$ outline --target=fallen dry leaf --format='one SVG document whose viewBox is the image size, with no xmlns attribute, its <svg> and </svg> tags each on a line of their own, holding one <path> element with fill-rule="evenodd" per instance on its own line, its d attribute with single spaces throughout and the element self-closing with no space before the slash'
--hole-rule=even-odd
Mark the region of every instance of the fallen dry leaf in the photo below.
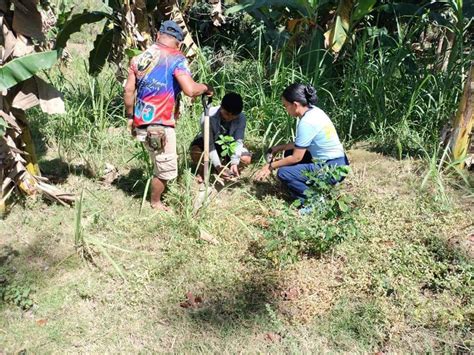
<svg viewBox="0 0 474 355">
<path fill-rule="evenodd" d="M 300 293 L 301 293 L 300 289 L 296 287 L 293 287 L 283 291 L 281 293 L 282 298 L 286 301 L 290 301 L 294 300 L 299 297 Z"/>
<path fill-rule="evenodd" d="M 42 326 L 46 325 L 47 323 L 47 319 L 37 319 L 36 322 L 37 325 Z"/>
<path fill-rule="evenodd" d="M 204 229 L 200 229 L 200 239 L 212 244 L 215 245 L 219 244 L 219 241 L 213 236 L 205 230 Z"/>
<path fill-rule="evenodd" d="M 203 301 L 201 296 L 194 296 L 190 291 L 186 293 L 185 298 L 186 296 L 186 301 L 180 303 L 180 306 L 183 308 L 197 308 L 201 307 Z"/>
<path fill-rule="evenodd" d="M 120 176 L 118 169 L 110 163 L 106 163 L 103 176 L 101 178 L 102 183 L 110 185 Z"/>
<path fill-rule="evenodd" d="M 270 332 L 265 334 L 265 340 L 269 341 L 274 343 L 279 342 L 281 341 L 281 337 L 278 333 Z"/>
<path fill-rule="evenodd" d="M 473 243 L 474 243 L 474 233 L 473 233 L 469 235 L 468 236 L 468 240 Z"/>
</svg>

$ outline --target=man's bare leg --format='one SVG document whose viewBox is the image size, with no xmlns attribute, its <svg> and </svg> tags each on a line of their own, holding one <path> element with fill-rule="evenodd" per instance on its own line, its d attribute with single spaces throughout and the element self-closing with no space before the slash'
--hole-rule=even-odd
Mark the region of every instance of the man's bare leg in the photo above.
<svg viewBox="0 0 474 355">
<path fill-rule="evenodd" d="M 166 187 L 167 182 L 166 180 L 162 180 L 156 177 L 153 177 L 151 185 L 151 206 L 152 208 L 166 211 L 169 211 L 169 208 L 164 205 L 161 201 L 161 196 L 164 191 Z"/>
</svg>

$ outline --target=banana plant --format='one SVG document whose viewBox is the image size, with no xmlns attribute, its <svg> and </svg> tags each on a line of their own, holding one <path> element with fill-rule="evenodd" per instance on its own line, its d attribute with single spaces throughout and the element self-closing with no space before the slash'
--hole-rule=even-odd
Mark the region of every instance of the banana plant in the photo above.
<svg viewBox="0 0 474 355">
<path fill-rule="evenodd" d="M 236 5 L 228 9 L 226 13 L 231 14 L 238 12 L 246 12 L 266 25 L 267 31 L 281 34 L 281 29 L 287 32 L 287 37 L 291 43 L 293 36 L 306 32 L 312 32 L 316 29 L 324 32 L 326 48 L 337 54 L 347 42 L 356 27 L 370 14 L 383 12 L 415 18 L 426 14 L 442 25 L 448 24 L 445 14 L 448 9 L 454 11 L 457 18 L 463 15 L 466 18 L 472 17 L 474 12 L 474 3 L 460 0 L 449 0 L 390 2 L 378 0 L 274 0 L 270 1 L 258 0 L 240 0 Z"/>
<path fill-rule="evenodd" d="M 56 62 L 61 54 L 56 50 L 51 50 L 51 45 L 46 39 L 45 35 L 57 19 L 48 7 L 40 7 L 37 0 L 24 0 L 12 3 L 4 0 L 0 2 L 0 93 L 0 216 L 5 212 L 6 200 L 16 189 L 28 195 L 43 193 L 46 197 L 64 204 L 72 202 L 74 197 L 67 193 L 62 192 L 47 183 L 47 179 L 41 177 L 30 129 L 25 111 L 34 106 L 39 105 L 44 112 L 52 114 L 64 112 L 64 104 L 60 94 L 56 89 L 36 75 L 40 71 L 51 68 Z"/>
<path fill-rule="evenodd" d="M 183 28 L 185 35 L 183 43 L 183 50 L 190 59 L 195 56 L 197 47 L 185 22 L 185 16 L 181 10 L 178 1 L 174 0 L 159 1 L 155 0 L 132 0 L 128 1 L 118 0 L 104 0 L 105 4 L 110 8 L 111 12 L 91 11 L 86 11 L 82 13 L 73 15 L 63 23 L 59 30 L 56 42 L 56 49 L 65 48 L 67 41 L 73 33 L 78 32 L 82 25 L 106 20 L 102 32 L 96 37 L 93 48 L 89 56 L 89 70 L 92 75 L 98 74 L 107 61 L 111 61 L 121 67 L 124 55 L 133 56 L 150 46 L 156 36 L 158 21 L 162 19 L 173 19 Z M 212 7 L 211 14 L 214 25 L 219 26 L 226 20 L 222 10 L 221 0 L 208 0 Z M 193 1 L 189 1 L 187 6 L 191 5 Z"/>
<path fill-rule="evenodd" d="M 466 159 L 469 153 L 474 153 L 474 152 L 469 152 L 472 138 L 472 132 L 474 125 L 474 63 L 472 63 L 465 84 L 463 94 L 460 101 L 457 113 L 454 115 L 452 125 L 452 135 L 449 146 L 452 153 L 453 161 L 460 162 L 457 164 L 459 168 L 464 168 L 466 164 Z"/>
</svg>

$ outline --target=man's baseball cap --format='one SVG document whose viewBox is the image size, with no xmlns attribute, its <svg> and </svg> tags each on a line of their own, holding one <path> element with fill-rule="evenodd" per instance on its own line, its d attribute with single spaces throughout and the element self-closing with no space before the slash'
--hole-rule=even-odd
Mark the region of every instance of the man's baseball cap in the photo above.
<svg viewBox="0 0 474 355">
<path fill-rule="evenodd" d="M 159 32 L 165 34 L 169 35 L 175 38 L 180 42 L 182 42 L 184 38 L 184 34 L 183 31 L 179 25 L 175 22 L 171 20 L 166 20 L 168 21 L 165 21 L 161 24 Z"/>
</svg>

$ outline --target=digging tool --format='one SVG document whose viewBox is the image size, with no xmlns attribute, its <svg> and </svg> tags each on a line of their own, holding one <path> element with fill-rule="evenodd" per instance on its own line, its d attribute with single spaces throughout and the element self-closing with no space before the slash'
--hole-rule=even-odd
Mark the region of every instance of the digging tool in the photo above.
<svg viewBox="0 0 474 355">
<path fill-rule="evenodd" d="M 203 129 L 204 151 L 204 158 L 203 156 L 204 168 L 203 172 L 204 178 L 204 182 L 207 190 L 209 183 L 209 150 L 210 128 L 210 119 L 209 115 L 210 105 L 213 97 L 208 97 L 204 95 L 202 97 L 202 102 L 204 110 L 204 122 Z"/>
<path fill-rule="evenodd" d="M 210 130 L 210 119 L 209 114 L 210 106 L 212 101 L 212 97 L 208 97 L 204 94 L 201 99 L 204 111 L 203 136 L 204 145 L 203 160 L 203 177 L 204 182 L 200 184 L 199 192 L 198 196 L 195 202 L 194 209 L 196 210 L 200 208 L 204 203 L 208 194 L 209 186 L 209 152 Z"/>
</svg>

